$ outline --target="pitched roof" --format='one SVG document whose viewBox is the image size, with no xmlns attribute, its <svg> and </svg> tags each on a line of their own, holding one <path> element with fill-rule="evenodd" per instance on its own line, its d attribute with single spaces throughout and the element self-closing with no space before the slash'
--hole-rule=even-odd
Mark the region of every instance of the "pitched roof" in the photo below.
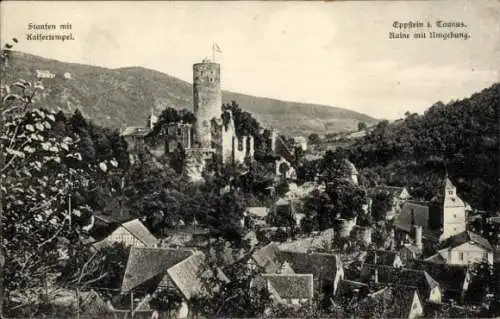
<svg viewBox="0 0 500 319">
<path fill-rule="evenodd" d="M 440 252 L 437 253 L 429 257 L 424 259 L 424 261 L 426 261 L 436 263 L 446 263 L 447 261 Z"/>
<path fill-rule="evenodd" d="M 335 254 L 321 253 L 308 253 L 288 251 L 279 251 L 279 260 L 282 262 L 288 262 L 292 268 L 296 273 L 309 274 L 313 274 L 314 277 L 323 278 L 329 280 L 334 280 L 337 272 L 337 269 L 342 268 L 342 263 L 340 257 Z"/>
<path fill-rule="evenodd" d="M 423 226 L 422 227 L 423 232 L 427 232 L 429 229 L 429 206 L 422 202 L 406 201 L 403 205 L 400 213 L 395 216 L 394 223 L 395 227 L 407 231 L 411 231 L 413 225 Z"/>
<path fill-rule="evenodd" d="M 269 273 L 273 273 L 279 268 L 278 255 L 278 250 L 279 252 L 278 245 L 274 242 L 272 242 L 267 245 L 257 250 L 252 254 L 252 258 L 258 266 L 264 268 L 264 272 Z"/>
<path fill-rule="evenodd" d="M 290 205 L 290 200 L 285 199 L 283 198 L 279 198 L 275 203 L 276 206 L 286 206 Z"/>
<path fill-rule="evenodd" d="M 140 220 L 136 218 L 117 226 L 118 227 L 112 231 L 114 232 L 120 228 L 122 228 L 129 232 L 130 234 L 146 246 L 149 247 L 153 247 L 157 245 L 158 241 L 144 225 Z M 98 242 L 93 243 L 93 246 L 98 250 L 109 245 L 111 242 L 108 238 L 109 236 Z M 106 219 L 108 222 L 109 220 L 111 224 L 115 223 L 112 218 L 110 219 Z"/>
<path fill-rule="evenodd" d="M 267 207 L 247 207 L 246 211 L 251 215 L 254 216 L 261 218 L 265 218 L 269 213 L 269 208 Z"/>
<path fill-rule="evenodd" d="M 493 251 L 493 248 L 489 241 L 483 237 L 477 234 L 470 231 L 465 231 L 450 237 L 443 241 L 440 245 L 440 250 L 445 248 L 450 249 L 458 246 L 468 242 L 472 242 L 490 251 Z"/>
<path fill-rule="evenodd" d="M 384 265 L 388 266 L 392 266 L 397 256 L 398 256 L 396 252 L 383 250 L 369 250 L 365 258 L 365 262 L 371 264 Z"/>
<path fill-rule="evenodd" d="M 403 192 L 405 189 L 405 187 L 389 186 L 383 185 L 381 186 L 377 186 L 376 189 L 379 190 L 387 192 L 391 194 L 391 196 L 395 197 L 399 197 Z"/>
<path fill-rule="evenodd" d="M 271 286 L 274 291 L 271 291 L 277 293 L 280 298 L 287 299 L 307 299 L 312 300 L 313 296 L 313 274 L 264 274 L 263 277 L 267 283 Z"/>
<path fill-rule="evenodd" d="M 122 292 L 126 292 L 157 276 L 163 275 L 169 268 L 191 256 L 193 252 L 189 250 L 168 249 L 160 248 L 138 247 L 132 247 L 129 256 L 126 268 L 121 287 Z"/>
<path fill-rule="evenodd" d="M 188 258 L 175 265 L 167 270 L 167 273 L 186 299 L 188 300 L 192 297 L 197 295 L 202 291 L 202 286 L 201 277 L 205 270 L 203 268 L 205 257 L 204 253 L 198 252 Z"/>
<path fill-rule="evenodd" d="M 370 295 L 365 302 L 377 303 L 383 304 L 383 307 L 380 307 L 380 309 L 385 309 L 385 315 L 389 318 L 408 318 L 411 311 L 412 307 L 415 297 L 418 298 L 418 302 L 420 302 L 420 298 L 416 289 L 412 288 L 392 286 L 384 288 Z M 368 311 L 370 308 L 374 307 L 368 307 Z"/>
<path fill-rule="evenodd" d="M 408 266 L 414 269 L 424 270 L 438 282 L 440 286 L 444 290 L 453 291 L 457 291 L 461 292 L 468 272 L 468 266 L 442 264 L 419 260 L 415 260 Z"/>
<path fill-rule="evenodd" d="M 332 245 L 334 238 L 334 232 L 333 227 L 329 229 L 325 230 L 316 235 L 312 235 L 308 237 L 289 242 L 286 242 L 279 244 L 279 249 L 284 251 L 288 251 L 303 252 L 305 253 L 309 251 L 318 249 L 327 248 Z"/>
<path fill-rule="evenodd" d="M 336 297 L 341 297 L 345 296 L 349 298 L 351 298 L 355 293 L 358 294 L 359 298 L 364 298 L 369 291 L 369 286 L 365 283 L 349 280 L 343 279 L 345 280 L 340 280 L 339 283 L 336 293 Z"/>
<path fill-rule="evenodd" d="M 122 224 L 121 226 L 124 228 L 135 237 L 147 246 L 154 246 L 159 242 L 144 225 L 139 219 L 134 219 L 129 221 Z"/>
<path fill-rule="evenodd" d="M 418 289 L 422 294 L 426 295 L 435 287 L 439 286 L 438 282 L 431 277 L 426 271 L 422 270 L 408 269 L 409 268 L 399 269 L 393 268 L 393 267 L 369 264 L 364 263 L 361 272 L 361 282 L 370 282 L 375 277 L 375 272 L 376 270 L 379 283 L 384 283 L 396 285 L 414 287 Z"/>
</svg>

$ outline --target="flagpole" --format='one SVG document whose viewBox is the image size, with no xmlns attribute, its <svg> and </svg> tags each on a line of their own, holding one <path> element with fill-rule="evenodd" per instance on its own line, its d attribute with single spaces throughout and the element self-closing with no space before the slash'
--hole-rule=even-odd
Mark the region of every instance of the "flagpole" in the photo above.
<svg viewBox="0 0 500 319">
<path fill-rule="evenodd" d="M 212 47 L 212 51 L 213 61 L 215 64 L 215 46 L 213 43 Z"/>
</svg>

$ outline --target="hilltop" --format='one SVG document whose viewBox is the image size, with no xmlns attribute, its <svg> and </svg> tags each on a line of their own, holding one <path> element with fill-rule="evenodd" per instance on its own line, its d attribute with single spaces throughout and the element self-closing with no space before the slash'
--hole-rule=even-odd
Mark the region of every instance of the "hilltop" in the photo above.
<svg viewBox="0 0 500 319">
<path fill-rule="evenodd" d="M 100 125 L 121 129 L 127 126 L 139 126 L 144 124 L 153 107 L 158 113 L 167 106 L 192 110 L 192 84 L 167 74 L 140 67 L 132 67 L 112 69 L 81 64 L 69 63 L 43 58 L 35 55 L 14 51 L 11 55 L 7 82 L 21 78 L 32 82 L 36 77 L 36 70 L 48 70 L 56 76 L 52 79 L 42 79 L 45 89 L 38 97 L 41 106 L 71 112 L 79 108 L 83 115 Z M 324 134 L 356 129 L 358 122 L 364 122 L 369 125 L 374 124 L 378 121 L 370 116 L 342 108 L 323 105 L 291 102 L 236 93 L 223 90 L 223 104 L 234 100 L 246 111 L 250 113 L 265 127 L 273 127 L 285 133 L 307 135 L 313 132 Z M 65 73 L 71 73 L 71 80 L 64 77 Z"/>
</svg>

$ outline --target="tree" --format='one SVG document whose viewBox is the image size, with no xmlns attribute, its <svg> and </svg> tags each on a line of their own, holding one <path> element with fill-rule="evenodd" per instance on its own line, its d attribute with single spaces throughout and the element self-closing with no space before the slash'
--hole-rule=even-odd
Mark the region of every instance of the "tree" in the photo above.
<svg viewBox="0 0 500 319">
<path fill-rule="evenodd" d="M 358 131 L 366 130 L 367 128 L 367 126 L 365 122 L 358 122 Z"/>
<path fill-rule="evenodd" d="M 311 145 L 317 145 L 321 144 L 321 139 L 317 133 L 311 133 L 308 138 L 308 143 Z"/>
<path fill-rule="evenodd" d="M 59 283 L 69 283 L 77 286 L 81 289 L 86 289 L 90 287 L 95 288 L 103 288 L 116 291 L 120 288 L 122 279 L 125 271 L 130 251 L 130 246 L 126 246 L 122 243 L 115 243 L 110 246 L 104 247 L 95 252 L 91 251 L 88 247 L 78 246 L 79 254 L 75 254 L 68 262 L 63 270 L 64 277 L 59 278 Z"/>
<path fill-rule="evenodd" d="M 183 300 L 180 295 L 171 293 L 168 289 L 157 289 L 154 293 L 152 298 L 149 303 L 152 309 L 167 313 L 167 318 L 172 318 L 170 317 L 177 318 L 173 314 L 180 310 Z"/>
<path fill-rule="evenodd" d="M 109 162 L 99 163 L 100 171 L 91 165 L 81 165 L 82 157 L 79 151 L 80 137 L 58 125 L 56 130 L 56 118 L 61 118 L 55 112 L 32 107 L 35 94 L 44 88 L 42 84 L 19 80 L 9 85 L 5 84 L 2 92 L 0 148 L 0 178 L 1 210 L 0 218 L 2 225 L 1 251 L 6 260 L 2 268 L 2 277 L 7 285 L 0 287 L 2 291 L 6 288 L 8 301 L 10 296 L 15 294 L 21 302 L 33 303 L 32 297 L 39 298 L 44 287 L 56 282 L 69 259 L 79 252 L 71 248 L 80 244 L 80 225 L 72 220 L 81 213 L 81 207 L 73 201 L 82 193 L 86 193 L 89 185 L 99 174 L 103 174 Z M 2 50 L 2 71 L 4 71 L 4 59 L 7 55 Z"/>
<path fill-rule="evenodd" d="M 373 218 L 377 221 L 385 220 L 387 212 L 389 212 L 392 207 L 392 196 L 389 192 L 381 190 L 377 190 L 372 196 L 372 204 L 371 213 Z"/>
<path fill-rule="evenodd" d="M 260 289 L 251 285 L 255 281 L 258 275 L 257 270 L 251 270 L 243 263 L 240 262 L 226 269 L 225 272 L 230 282 L 226 282 L 215 276 L 205 277 L 202 282 L 203 288 L 207 293 L 196 300 L 197 307 L 205 316 L 212 317 L 261 317 L 265 309 L 269 304 L 269 295 L 266 289 Z M 216 266 L 218 260 L 208 259 L 206 263 L 208 272 L 209 270 L 214 275 L 220 271 Z M 222 254 L 216 254 L 217 256 Z"/>
</svg>

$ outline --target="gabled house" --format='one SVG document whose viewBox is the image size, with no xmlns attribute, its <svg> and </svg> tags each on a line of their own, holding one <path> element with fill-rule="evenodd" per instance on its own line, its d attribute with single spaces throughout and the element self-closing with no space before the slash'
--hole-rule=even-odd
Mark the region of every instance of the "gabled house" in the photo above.
<svg viewBox="0 0 500 319">
<path fill-rule="evenodd" d="M 413 269 L 424 270 L 438 282 L 442 290 L 443 295 L 443 299 L 448 300 L 452 299 L 459 302 L 465 295 L 469 287 L 471 280 L 471 275 L 468 266 L 456 265 L 450 265 L 419 260 L 415 260 L 408 266 Z"/>
<path fill-rule="evenodd" d="M 204 278 L 216 277 L 223 282 L 229 281 L 220 269 L 216 269 L 216 274 L 205 265 L 205 254 L 197 251 L 183 250 L 179 249 L 147 248 L 132 247 L 130 253 L 121 287 L 122 294 L 137 291 L 138 293 L 155 295 L 158 291 L 166 291 L 171 294 L 175 294 L 181 297 L 183 301 L 178 314 L 178 318 L 187 318 L 190 312 L 189 305 L 189 301 L 193 298 L 210 292 L 205 290 L 203 282 Z"/>
<path fill-rule="evenodd" d="M 470 231 L 465 231 L 450 237 L 441 243 L 439 246 L 437 254 L 443 258 L 447 264 L 454 265 L 467 265 L 483 261 L 493 264 L 494 258 L 494 249 L 487 239 L 477 234 Z"/>
<path fill-rule="evenodd" d="M 402 268 L 403 266 L 402 260 L 396 252 L 383 250 L 369 250 L 366 255 L 364 262 L 369 264 L 389 266 L 396 268 Z"/>
<path fill-rule="evenodd" d="M 415 260 L 421 257 L 422 253 L 422 249 L 413 244 L 405 244 L 399 248 L 397 252 L 403 264 L 405 265 L 409 263 L 413 260 Z"/>
<path fill-rule="evenodd" d="M 158 241 L 144 225 L 139 219 L 135 219 L 122 223 L 108 236 L 100 241 L 93 244 L 93 247 L 98 250 L 104 247 L 109 246 L 117 242 L 122 243 L 126 246 L 141 247 L 155 247 L 158 245 Z"/>
<path fill-rule="evenodd" d="M 406 269 L 408 268 L 398 269 L 388 266 L 374 265 L 365 263 L 362 267 L 361 272 L 360 281 L 366 283 L 378 285 L 381 284 L 385 285 L 398 286 L 413 287 L 417 289 L 423 300 L 435 303 L 441 303 L 442 297 L 442 292 L 438 282 L 433 278 L 424 270 Z"/>
<path fill-rule="evenodd" d="M 311 304 L 314 296 L 313 281 L 313 274 L 264 274 L 262 276 L 271 298 L 274 302 L 291 305 Z"/>
<path fill-rule="evenodd" d="M 280 267 L 280 263 L 278 257 L 279 249 L 277 243 L 271 242 L 265 246 L 258 249 L 254 251 L 250 258 L 248 262 L 248 266 L 252 269 L 257 269 L 265 273 L 275 273 Z"/>
<path fill-rule="evenodd" d="M 343 279 L 339 283 L 335 296 L 335 301 L 341 303 L 346 300 L 350 301 L 353 299 L 357 301 L 364 299 L 369 294 L 370 290 L 369 285 L 365 283 L 360 282 L 351 280 Z"/>
<path fill-rule="evenodd" d="M 358 304 L 358 316 L 363 317 L 402 318 L 412 319 L 424 316 L 424 305 L 416 288 L 398 287 L 394 286 L 392 287 L 385 287 L 371 294 Z"/>
<path fill-rule="evenodd" d="M 335 295 L 339 283 L 344 277 L 344 271 L 342 263 L 339 256 L 335 254 L 313 252 L 309 253 L 290 251 L 279 251 L 278 254 L 280 263 L 288 262 L 296 274 L 312 274 L 315 282 L 315 286 L 320 291 L 329 295 Z"/>
<path fill-rule="evenodd" d="M 127 143 L 127 150 L 132 153 L 137 153 L 139 149 L 145 147 L 145 140 L 147 135 L 151 132 L 150 128 L 146 127 L 128 127 L 120 134 Z"/>
</svg>

